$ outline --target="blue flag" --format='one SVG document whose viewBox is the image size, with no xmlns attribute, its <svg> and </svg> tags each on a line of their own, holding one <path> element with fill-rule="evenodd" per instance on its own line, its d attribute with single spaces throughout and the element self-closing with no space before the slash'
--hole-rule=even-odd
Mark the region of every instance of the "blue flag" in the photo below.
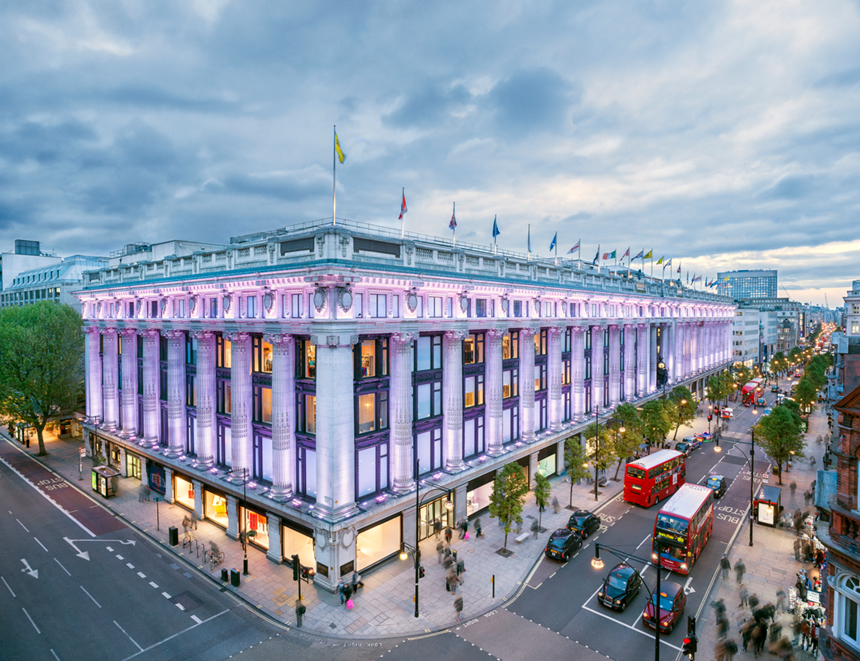
<svg viewBox="0 0 860 661">
<path fill-rule="evenodd" d="M 531 251 L 531 247 L 530 230 L 530 224 L 528 227 L 527 250 L 530 255 Z"/>
<path fill-rule="evenodd" d="M 557 242 L 557 232 L 556 232 L 552 240 L 549 248 L 550 252 L 554 250 L 556 246 Z"/>
<path fill-rule="evenodd" d="M 599 258 L 600 254 L 600 247 L 598 244 L 598 248 L 595 256 L 592 262 L 593 265 L 597 265 L 598 263 Z"/>
<path fill-rule="evenodd" d="M 501 235 L 497 225 L 497 219 L 494 215 L 494 220 L 492 233 L 492 237 L 494 240 L 497 236 Z"/>
</svg>

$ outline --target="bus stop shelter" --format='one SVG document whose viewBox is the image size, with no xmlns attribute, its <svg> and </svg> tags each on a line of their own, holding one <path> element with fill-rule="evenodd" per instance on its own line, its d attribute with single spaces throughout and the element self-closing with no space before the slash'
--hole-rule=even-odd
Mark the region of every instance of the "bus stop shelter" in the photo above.
<svg viewBox="0 0 860 661">
<path fill-rule="evenodd" d="M 775 526 L 779 518 L 782 509 L 781 500 L 781 490 L 778 486 L 762 485 L 754 501 L 755 513 L 755 518 L 758 523 L 764 525 Z"/>
</svg>

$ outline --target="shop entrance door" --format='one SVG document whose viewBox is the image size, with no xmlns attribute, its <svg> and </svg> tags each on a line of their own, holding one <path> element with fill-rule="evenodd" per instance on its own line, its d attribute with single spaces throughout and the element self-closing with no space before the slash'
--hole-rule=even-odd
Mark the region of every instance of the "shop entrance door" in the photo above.
<svg viewBox="0 0 860 661">
<path fill-rule="evenodd" d="M 126 459 L 127 475 L 141 480 L 141 468 L 140 457 L 131 453 L 126 453 Z"/>
<path fill-rule="evenodd" d="M 427 538 L 434 534 L 434 522 L 439 518 L 442 522 L 443 527 L 448 526 L 453 527 L 453 510 L 447 510 L 445 507 L 446 498 L 443 497 L 421 506 L 419 516 L 419 541 Z"/>
</svg>

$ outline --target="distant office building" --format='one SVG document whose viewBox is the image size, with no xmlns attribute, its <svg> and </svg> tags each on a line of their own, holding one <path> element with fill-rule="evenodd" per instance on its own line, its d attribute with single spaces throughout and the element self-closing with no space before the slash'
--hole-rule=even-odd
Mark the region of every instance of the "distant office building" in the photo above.
<svg viewBox="0 0 860 661">
<path fill-rule="evenodd" d="M 0 291 L 6 290 L 11 285 L 13 280 L 22 272 L 41 267 L 55 265 L 62 259 L 54 254 L 41 253 L 39 241 L 15 240 L 15 251 L 0 253 Z"/>
<path fill-rule="evenodd" d="M 761 314 L 759 310 L 754 308 L 739 308 L 735 310 L 732 328 L 732 359 L 736 366 L 740 364 L 750 368 L 761 361 L 760 347 L 761 337 L 760 320 Z"/>
<path fill-rule="evenodd" d="M 64 259 L 60 262 L 21 272 L 12 281 L 9 287 L 0 292 L 0 307 L 21 306 L 43 301 L 51 301 L 58 304 L 69 304 L 79 311 L 81 307 L 80 302 L 72 293 L 82 287 L 84 271 L 100 269 L 107 265 L 107 257 L 76 255 Z"/>
<path fill-rule="evenodd" d="M 722 293 L 736 299 L 763 298 L 776 298 L 778 289 L 777 270 L 741 270 L 718 273 L 717 278 L 719 283 L 723 284 Z"/>
<path fill-rule="evenodd" d="M 829 387 L 828 396 L 831 400 L 835 400 L 852 391 L 860 385 L 860 279 L 852 282 L 852 290 L 846 292 L 843 325 L 844 331 L 831 333 L 831 341 L 834 360 L 834 368 L 829 377 Z"/>
</svg>

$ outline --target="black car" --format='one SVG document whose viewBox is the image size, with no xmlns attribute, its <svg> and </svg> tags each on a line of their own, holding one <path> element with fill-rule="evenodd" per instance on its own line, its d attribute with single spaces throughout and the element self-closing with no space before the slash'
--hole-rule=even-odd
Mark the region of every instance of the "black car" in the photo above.
<svg viewBox="0 0 860 661">
<path fill-rule="evenodd" d="M 727 483 L 725 478 L 721 475 L 712 474 L 708 478 L 706 485 L 714 491 L 714 497 L 719 498 L 724 495 L 727 489 Z"/>
<path fill-rule="evenodd" d="M 623 562 L 618 564 L 610 571 L 598 593 L 598 599 L 601 604 L 615 610 L 623 611 L 637 596 L 642 586 L 642 580 L 639 574 L 627 563 Z"/>
<path fill-rule="evenodd" d="M 552 533 L 545 548 L 545 556 L 567 562 L 582 546 L 582 539 L 578 532 L 565 528 L 561 528 Z"/>
<path fill-rule="evenodd" d="M 577 510 L 571 516 L 567 525 L 567 528 L 578 532 L 583 540 L 587 538 L 589 534 L 598 531 L 601 525 L 599 517 L 586 510 Z"/>
</svg>

